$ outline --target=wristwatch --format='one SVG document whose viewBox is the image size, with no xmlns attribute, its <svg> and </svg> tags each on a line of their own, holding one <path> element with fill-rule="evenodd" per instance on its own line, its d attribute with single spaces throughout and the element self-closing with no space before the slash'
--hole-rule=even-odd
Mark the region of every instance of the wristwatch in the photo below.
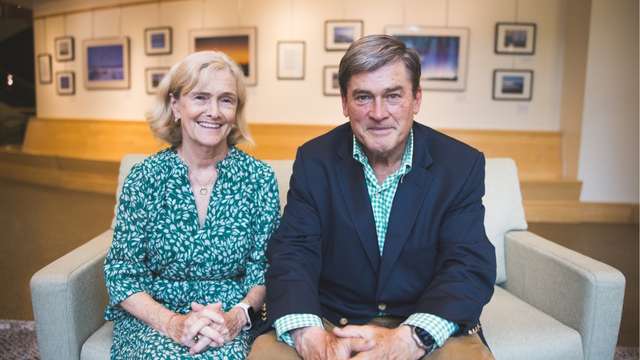
<svg viewBox="0 0 640 360">
<path fill-rule="evenodd" d="M 415 326 L 411 326 L 413 339 L 414 339 L 419 347 L 426 351 L 426 355 L 430 354 L 434 350 L 436 345 L 435 340 L 429 332 L 419 327 Z"/>
<path fill-rule="evenodd" d="M 246 316 L 247 322 L 247 323 L 243 328 L 242 330 L 248 330 L 252 328 L 253 324 L 257 321 L 257 317 L 254 308 L 249 305 L 245 303 L 240 302 L 233 307 L 238 307 L 244 310 Z"/>
</svg>

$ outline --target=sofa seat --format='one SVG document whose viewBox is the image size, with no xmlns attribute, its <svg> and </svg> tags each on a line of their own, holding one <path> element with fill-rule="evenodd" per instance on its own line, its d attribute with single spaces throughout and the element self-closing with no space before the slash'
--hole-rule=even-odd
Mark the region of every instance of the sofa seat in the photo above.
<svg viewBox="0 0 640 360">
<path fill-rule="evenodd" d="M 484 335 L 490 348 L 496 359 L 505 360 L 546 360 L 550 359 L 577 360 L 583 359 L 582 341 L 579 333 L 550 316 L 523 301 L 500 287 L 496 285 L 494 294 L 490 302 L 484 307 L 481 319 Z"/>
<path fill-rule="evenodd" d="M 112 321 L 107 321 L 83 344 L 80 359 L 83 360 L 110 360 L 110 351 L 113 340 L 113 331 L 114 325 Z"/>
</svg>

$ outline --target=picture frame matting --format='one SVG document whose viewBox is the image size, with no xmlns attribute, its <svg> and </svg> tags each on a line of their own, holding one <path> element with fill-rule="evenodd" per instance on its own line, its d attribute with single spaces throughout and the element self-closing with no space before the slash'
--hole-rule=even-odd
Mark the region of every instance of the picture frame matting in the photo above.
<svg viewBox="0 0 640 360">
<path fill-rule="evenodd" d="M 359 39 L 363 36 L 363 29 L 364 25 L 362 20 L 327 20 L 325 23 L 325 50 L 330 51 L 345 51 L 355 41 Z"/>
<path fill-rule="evenodd" d="M 495 69 L 493 75 L 493 85 L 492 96 L 493 100 L 527 101 L 531 101 L 533 89 L 533 70 L 500 69 Z"/>
<path fill-rule="evenodd" d="M 305 51 L 306 45 L 304 41 L 278 41 L 277 76 L 279 80 L 303 80 L 305 73 Z"/>
<path fill-rule="evenodd" d="M 510 23 L 500 22 L 496 24 L 495 35 L 495 46 L 494 50 L 496 54 L 523 55 L 532 55 L 535 53 L 536 33 L 536 23 Z"/>
<path fill-rule="evenodd" d="M 88 90 L 103 89 L 128 89 L 130 86 L 130 42 L 128 37 L 123 37 L 119 38 L 89 39 L 83 41 L 84 71 L 84 80 L 85 86 Z"/>
</svg>

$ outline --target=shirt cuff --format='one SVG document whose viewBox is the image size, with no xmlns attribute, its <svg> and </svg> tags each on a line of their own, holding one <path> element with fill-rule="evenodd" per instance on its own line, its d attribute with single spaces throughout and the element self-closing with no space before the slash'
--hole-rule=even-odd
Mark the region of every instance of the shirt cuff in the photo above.
<svg viewBox="0 0 640 360">
<path fill-rule="evenodd" d="M 434 315 L 425 313 L 417 313 L 410 316 L 402 325 L 409 325 L 419 327 L 429 332 L 436 342 L 437 347 L 442 347 L 447 339 L 459 329 L 457 324 L 446 320 Z"/>
<path fill-rule="evenodd" d="M 316 315 L 312 314 L 290 314 L 277 319 L 273 325 L 276 330 L 278 340 L 284 342 L 293 347 L 295 346 L 290 334 L 289 331 L 304 327 L 317 326 L 324 329 L 322 319 Z"/>
</svg>

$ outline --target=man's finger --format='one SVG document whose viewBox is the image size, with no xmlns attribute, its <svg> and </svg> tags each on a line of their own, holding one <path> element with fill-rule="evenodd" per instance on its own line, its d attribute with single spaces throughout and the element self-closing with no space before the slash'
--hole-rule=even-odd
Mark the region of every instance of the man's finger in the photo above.
<svg viewBox="0 0 640 360">
<path fill-rule="evenodd" d="M 372 337 L 371 331 L 367 327 L 363 326 L 347 326 L 342 328 L 335 326 L 332 332 L 337 336 L 341 338 L 356 338 L 371 339 Z"/>
</svg>

